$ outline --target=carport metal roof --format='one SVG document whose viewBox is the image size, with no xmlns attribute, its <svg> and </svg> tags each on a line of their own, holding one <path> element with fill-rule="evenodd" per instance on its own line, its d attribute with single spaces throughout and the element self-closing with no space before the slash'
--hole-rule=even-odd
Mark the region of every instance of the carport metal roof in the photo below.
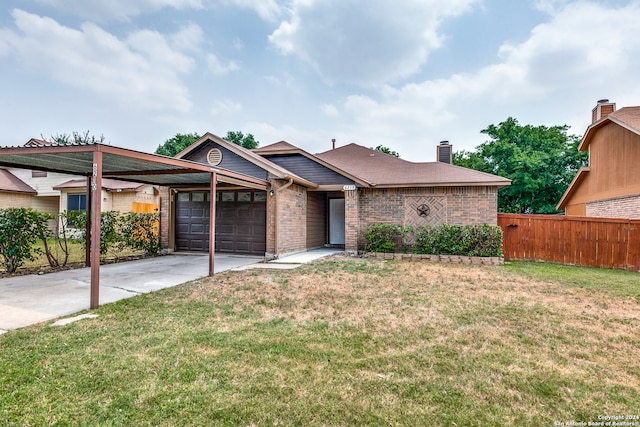
<svg viewBox="0 0 640 427">
<path fill-rule="evenodd" d="M 266 181 L 230 171 L 190 161 L 152 154 L 96 143 L 96 144 L 27 146 L 23 147 L 0 147 L 0 166 L 4 166 L 89 176 L 93 176 L 93 157 L 95 152 L 102 152 L 102 177 L 172 187 L 188 185 L 209 184 L 211 172 L 217 173 L 218 181 L 266 189 L 268 185 Z"/>
<path fill-rule="evenodd" d="M 209 185 L 211 194 L 210 201 L 210 212 L 215 212 L 215 192 L 218 181 L 255 188 L 265 189 L 270 185 L 267 181 L 230 171 L 184 160 L 95 143 L 96 144 L 75 144 L 65 145 L 47 144 L 18 147 L 0 147 L 0 166 L 66 173 L 86 176 L 88 181 L 88 195 L 90 200 L 91 226 L 90 236 L 100 236 L 100 225 L 102 178 L 109 178 L 164 186 Z M 90 309 L 99 307 L 100 256 L 99 239 L 91 239 L 90 248 L 91 282 Z M 213 275 L 214 268 L 215 234 L 215 215 L 210 215 L 209 275 Z"/>
</svg>

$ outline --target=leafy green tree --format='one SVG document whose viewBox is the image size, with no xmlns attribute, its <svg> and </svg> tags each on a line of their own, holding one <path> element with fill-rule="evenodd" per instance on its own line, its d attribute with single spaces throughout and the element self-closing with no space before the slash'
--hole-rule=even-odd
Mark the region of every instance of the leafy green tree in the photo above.
<svg viewBox="0 0 640 427">
<path fill-rule="evenodd" d="M 248 149 L 256 149 L 259 145 L 259 141 L 255 140 L 254 136 L 251 134 L 244 135 L 241 131 L 228 131 L 224 139 L 228 141 L 236 144 Z"/>
<path fill-rule="evenodd" d="M 9 208 L 0 210 L 0 253 L 3 258 L 3 263 L 7 272 L 11 273 L 15 272 L 17 268 L 23 265 L 25 261 L 34 259 L 35 255 L 42 252 L 34 246 L 40 236 L 42 230 L 46 227 L 47 221 L 53 218 L 53 215 L 39 212 L 30 208 Z"/>
<path fill-rule="evenodd" d="M 79 145 L 100 143 L 104 143 L 105 139 L 104 135 L 97 136 L 91 135 L 89 129 L 83 133 L 81 133 L 74 131 L 71 135 L 67 134 L 57 134 L 53 135 L 48 139 L 41 135 L 42 139 L 48 142 L 54 143 L 60 145 Z"/>
<path fill-rule="evenodd" d="M 156 149 L 155 154 L 164 155 L 164 156 L 173 157 L 180 152 L 192 144 L 201 137 L 197 133 L 193 133 L 183 134 L 179 133 L 167 140 Z"/>
<path fill-rule="evenodd" d="M 400 154 L 398 152 L 394 151 L 387 147 L 382 145 L 377 145 L 379 146 L 375 147 L 375 150 L 383 153 L 391 155 L 398 158 L 400 157 Z"/>
<path fill-rule="evenodd" d="M 502 176 L 512 180 L 511 186 L 501 189 L 498 198 L 498 211 L 509 213 L 546 214 L 557 213 L 556 206 L 580 167 L 587 164 L 588 154 L 577 150 L 580 140 L 579 136 L 567 135 L 568 126 L 542 126 L 520 125 L 515 118 L 510 117 L 497 125 L 493 124 L 481 131 L 492 139 L 478 146 L 474 152 L 462 151 L 453 155 L 453 164 Z"/>
</svg>

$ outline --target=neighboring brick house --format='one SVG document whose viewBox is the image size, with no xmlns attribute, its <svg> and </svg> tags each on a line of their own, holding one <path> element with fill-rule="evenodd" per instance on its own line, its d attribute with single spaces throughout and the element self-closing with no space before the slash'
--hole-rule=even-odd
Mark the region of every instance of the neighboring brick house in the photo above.
<svg viewBox="0 0 640 427">
<path fill-rule="evenodd" d="M 438 153 L 443 162 L 414 163 L 355 144 L 351 144 L 314 155 L 283 141 L 251 151 L 208 133 L 175 157 L 247 175 L 270 182 L 267 188 L 247 188 L 240 185 L 227 184 L 219 186 L 216 196 L 216 251 L 262 255 L 273 257 L 327 245 L 342 246 L 351 253 L 364 249 L 364 231 L 370 223 L 391 223 L 400 225 L 477 224 L 497 225 L 497 194 L 499 188 L 510 185 L 510 180 L 497 176 L 451 165 L 449 156 Z M 206 187 L 185 186 L 181 188 L 171 188 L 162 211 L 171 213 L 172 218 L 164 218 L 163 239 L 170 249 L 181 251 L 204 251 L 208 249 L 209 195 Z"/>
<path fill-rule="evenodd" d="M 27 208 L 31 207 L 33 197 L 37 195 L 37 191 L 20 179 L 10 171 L 5 169 L 0 169 L 0 209 L 11 208 Z"/>
<path fill-rule="evenodd" d="M 589 165 L 580 169 L 558 204 L 557 209 L 564 210 L 567 216 L 579 216 L 636 219 L 640 218 L 640 169 L 637 164 L 640 159 L 640 106 L 626 107 L 616 110 L 616 104 L 605 100 L 600 100 L 592 112 L 592 122 L 588 127 L 578 148 L 581 151 L 589 151 Z"/>
</svg>

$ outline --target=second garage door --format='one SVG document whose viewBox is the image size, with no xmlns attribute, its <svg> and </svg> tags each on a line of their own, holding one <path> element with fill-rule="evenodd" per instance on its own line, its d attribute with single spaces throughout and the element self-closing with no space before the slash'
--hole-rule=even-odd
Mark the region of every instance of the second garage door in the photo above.
<svg viewBox="0 0 640 427">
<path fill-rule="evenodd" d="M 264 255 L 266 248 L 266 192 L 250 190 L 237 190 L 235 191 L 221 191 L 217 192 L 216 211 L 216 251 L 221 252 L 252 255 Z M 207 252 L 209 243 L 209 191 L 191 191 L 176 193 L 176 251 L 196 251 Z"/>
</svg>

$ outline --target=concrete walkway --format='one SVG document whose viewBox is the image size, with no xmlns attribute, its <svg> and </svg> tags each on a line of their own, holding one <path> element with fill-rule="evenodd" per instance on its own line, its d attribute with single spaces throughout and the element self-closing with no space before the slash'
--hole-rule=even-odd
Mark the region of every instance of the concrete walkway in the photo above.
<svg viewBox="0 0 640 427">
<path fill-rule="evenodd" d="M 90 267 L 40 275 L 27 275 L 0 279 L 0 334 L 10 330 L 73 314 L 89 309 L 90 297 Z M 100 269 L 100 305 L 169 287 L 207 276 L 209 270 L 208 255 L 171 255 L 147 259 L 104 265 Z M 320 249 L 284 257 L 268 263 L 262 263 L 263 258 L 222 254 L 215 255 L 215 273 L 231 269 L 256 268 L 291 268 L 342 251 L 340 250 Z"/>
</svg>

